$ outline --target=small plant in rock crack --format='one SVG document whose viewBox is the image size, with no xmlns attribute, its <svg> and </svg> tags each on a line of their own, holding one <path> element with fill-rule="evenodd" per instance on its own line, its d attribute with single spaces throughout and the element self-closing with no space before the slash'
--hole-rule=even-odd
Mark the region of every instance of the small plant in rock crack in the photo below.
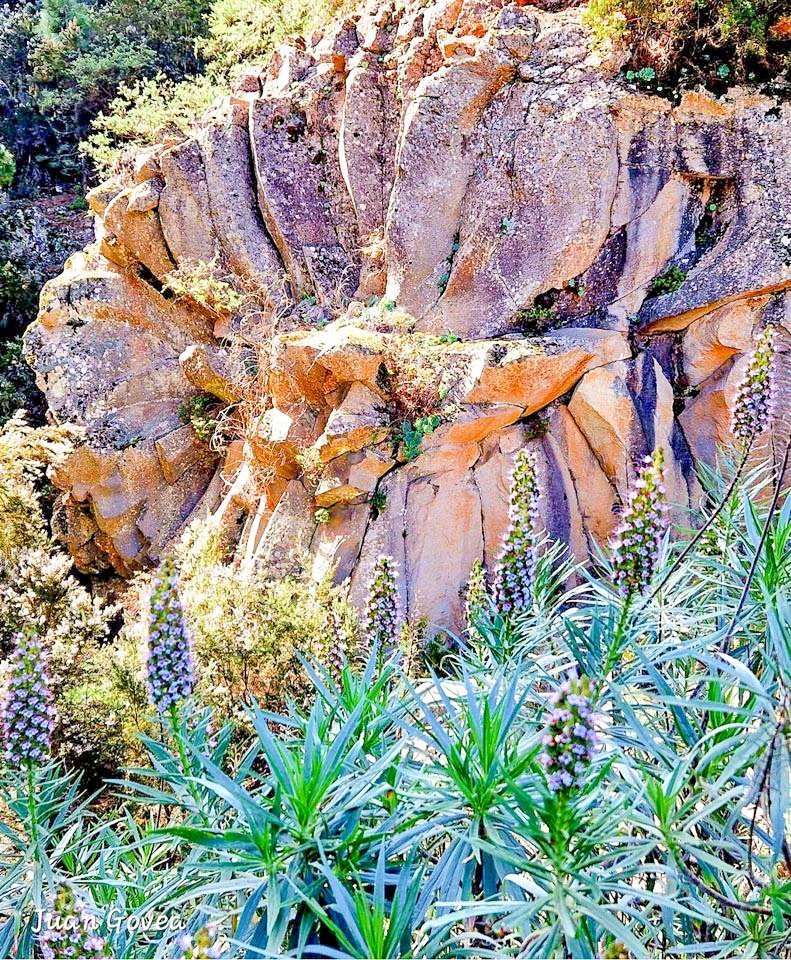
<svg viewBox="0 0 791 960">
<path fill-rule="evenodd" d="M 331 514 L 329 509 L 323 507 L 317 509 L 314 513 L 314 519 L 317 524 L 321 525 L 328 524 L 331 519 Z"/>
<path fill-rule="evenodd" d="M 537 305 L 517 311 L 515 320 L 518 326 L 525 332 L 534 332 L 544 330 L 558 323 L 559 318 L 555 308 Z"/>
<path fill-rule="evenodd" d="M 166 275 L 163 282 L 163 288 L 178 298 L 188 298 L 213 313 L 224 315 L 231 315 L 241 313 L 247 304 L 249 299 L 245 294 L 241 293 L 226 279 L 216 261 L 185 260 L 177 268 Z"/>
<path fill-rule="evenodd" d="M 385 374 L 382 385 L 389 395 L 391 406 L 395 437 L 403 446 L 403 453 L 407 460 L 412 460 L 418 455 L 423 438 L 437 428 L 442 419 L 443 411 L 447 412 L 451 402 L 448 398 L 459 375 L 463 359 L 445 350 L 430 337 L 414 334 L 391 338 L 385 358 Z"/>
<path fill-rule="evenodd" d="M 420 454 L 422 445 L 423 439 L 434 431 L 442 423 L 442 419 L 438 414 L 419 418 L 413 423 L 406 422 L 402 425 L 400 439 L 403 446 L 403 455 L 407 461 L 412 461 Z"/>
<path fill-rule="evenodd" d="M 387 504 L 387 496 L 385 492 L 381 490 L 376 490 L 372 496 L 370 502 L 371 515 L 373 520 L 378 519 L 382 514 Z"/>
<path fill-rule="evenodd" d="M 450 280 L 454 259 L 460 247 L 460 237 L 458 231 L 454 237 L 451 247 L 451 251 L 445 262 L 445 269 L 438 279 L 437 285 L 441 296 L 445 292 Z"/>
<path fill-rule="evenodd" d="M 674 292 L 678 290 L 684 282 L 687 276 L 687 271 L 683 270 L 679 265 L 674 264 L 667 270 L 653 279 L 648 292 L 653 295 L 662 295 Z"/>
<path fill-rule="evenodd" d="M 219 425 L 219 420 L 217 416 L 220 406 L 216 398 L 208 394 L 200 394 L 189 398 L 181 403 L 178 410 L 180 419 L 186 424 L 190 424 L 199 440 L 210 443 L 214 437 Z"/>
</svg>

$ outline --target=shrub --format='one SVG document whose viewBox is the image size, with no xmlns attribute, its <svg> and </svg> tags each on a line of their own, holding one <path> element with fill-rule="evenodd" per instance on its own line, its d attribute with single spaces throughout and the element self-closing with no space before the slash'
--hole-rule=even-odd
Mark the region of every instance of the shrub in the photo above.
<svg viewBox="0 0 791 960">
<path fill-rule="evenodd" d="M 596 37 L 605 41 L 623 36 L 628 44 L 630 53 L 625 79 L 638 85 L 664 90 L 680 84 L 690 88 L 700 81 L 718 91 L 732 82 L 771 80 L 783 75 L 785 58 L 782 36 L 775 33 L 772 28 L 786 12 L 783 0 L 724 0 L 714 3 L 702 3 L 691 0 L 590 0 L 583 19 Z"/>
<path fill-rule="evenodd" d="M 219 530 L 212 521 L 192 525 L 178 551 L 182 573 L 182 598 L 192 631 L 198 664 L 199 694 L 204 701 L 215 706 L 224 717 L 240 719 L 253 698 L 273 709 L 283 709 L 288 697 L 303 701 L 309 694 L 309 682 L 299 657 L 309 657 L 326 664 L 329 655 L 328 606 L 333 605 L 339 617 L 347 616 L 343 593 L 328 582 L 313 585 L 307 578 L 289 577 L 270 582 L 252 575 L 245 579 L 224 562 L 224 548 Z"/>
<path fill-rule="evenodd" d="M 91 161 L 100 176 L 109 176 L 120 161 L 124 154 L 156 143 L 165 136 L 186 135 L 190 127 L 217 97 L 222 94 L 224 88 L 209 76 L 197 76 L 177 83 L 158 73 L 155 77 L 139 80 L 132 80 L 120 84 L 116 95 L 107 108 L 92 121 L 90 133 L 80 146 L 81 153 Z"/>
<path fill-rule="evenodd" d="M 13 155 L 4 144 L 0 143 L 0 188 L 9 187 L 13 181 L 16 171 L 16 163 Z"/>
<path fill-rule="evenodd" d="M 42 399 L 36 387 L 34 374 L 23 358 L 21 337 L 0 344 L 0 428 L 6 423 L 22 408 L 38 417 L 41 413 Z"/>
<path fill-rule="evenodd" d="M 384 360 L 386 376 L 386 386 L 393 409 L 393 418 L 397 427 L 410 429 L 425 433 L 431 432 L 439 423 L 432 418 L 440 417 L 444 406 L 449 406 L 449 396 L 454 385 L 460 377 L 460 358 L 450 352 L 434 338 L 418 334 L 394 334 L 388 340 Z"/>
<path fill-rule="evenodd" d="M 230 315 L 241 312 L 248 300 L 245 295 L 237 291 L 233 285 L 221 275 L 216 261 L 211 262 L 183 260 L 177 268 L 166 275 L 163 281 L 164 288 L 179 298 L 188 298 L 211 312 L 221 315 Z"/>
</svg>

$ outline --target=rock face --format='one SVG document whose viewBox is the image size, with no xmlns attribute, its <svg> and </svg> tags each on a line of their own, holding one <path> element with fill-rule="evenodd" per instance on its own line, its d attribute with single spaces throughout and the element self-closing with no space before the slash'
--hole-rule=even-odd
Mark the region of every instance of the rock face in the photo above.
<svg viewBox="0 0 791 960">
<path fill-rule="evenodd" d="M 376 557 L 386 551 L 397 559 L 408 614 L 458 629 L 463 585 L 476 557 L 493 567 L 506 524 L 509 475 L 515 454 L 525 443 L 535 448 L 542 473 L 542 522 L 580 558 L 611 533 L 639 460 L 657 444 L 666 452 L 668 487 L 678 521 L 687 521 L 698 497 L 695 461 L 713 462 L 729 435 L 729 412 L 746 355 L 763 323 L 777 324 L 781 380 L 788 381 L 791 236 L 789 107 L 739 89 L 723 100 L 687 93 L 678 105 L 633 91 L 619 78 L 621 52 L 595 44 L 576 4 L 553 12 L 496 0 L 377 3 L 311 39 L 281 47 L 263 71 L 250 70 L 184 141 L 165 143 L 134 158 L 130 173 L 91 192 L 97 239 L 43 292 L 40 317 L 27 334 L 27 351 L 54 417 L 83 425 L 86 442 L 54 479 L 63 492 L 60 524 L 81 566 L 130 572 L 157 558 L 191 517 L 216 511 L 240 534 L 236 561 L 245 568 L 281 574 L 306 561 L 316 577 L 350 578 L 352 597 L 363 601 Z M 221 460 L 184 420 L 184 402 L 203 393 L 218 399 L 233 440 Z M 216 286 L 173 291 L 172 272 L 199 268 Z M 776 410 L 775 439 L 787 431 L 788 393 Z"/>
</svg>

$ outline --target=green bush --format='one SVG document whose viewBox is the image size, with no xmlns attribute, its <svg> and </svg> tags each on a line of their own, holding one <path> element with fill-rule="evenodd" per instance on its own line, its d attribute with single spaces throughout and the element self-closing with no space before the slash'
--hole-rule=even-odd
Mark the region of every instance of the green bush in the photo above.
<svg viewBox="0 0 791 960">
<path fill-rule="evenodd" d="M 773 35 L 772 27 L 787 11 L 784 0 L 719 0 L 710 4 L 694 0 L 590 0 L 583 18 L 593 33 L 602 41 L 623 37 L 629 46 L 630 56 L 625 79 L 640 86 L 663 92 L 680 84 L 690 88 L 700 81 L 717 90 L 733 82 L 760 81 L 782 76 L 788 64 L 783 37 Z"/>
<path fill-rule="evenodd" d="M 84 585 L 74 576 L 72 559 L 51 541 L 41 492 L 46 468 L 61 463 L 73 447 L 69 433 L 55 427 L 30 428 L 21 418 L 14 417 L 0 429 L 0 661 L 5 661 L 11 652 L 16 634 L 33 623 L 50 650 L 52 682 L 59 722 L 56 734 L 56 751 L 69 765 L 87 771 L 97 784 L 102 775 L 112 775 L 133 753 L 132 699 L 129 684 L 122 684 L 120 669 L 113 669 L 114 649 L 106 646 L 109 620 L 114 611 L 89 594 Z"/>
<path fill-rule="evenodd" d="M 115 96 L 106 109 L 93 120 L 90 133 L 81 145 L 80 150 L 92 163 L 100 176 L 109 176 L 125 150 L 137 149 L 156 143 L 165 135 L 186 134 L 191 125 L 224 90 L 223 86 L 210 76 L 196 76 L 176 82 L 161 74 L 151 78 L 121 83 Z"/>
<path fill-rule="evenodd" d="M 327 619 L 330 606 L 342 622 L 349 622 L 350 612 L 339 591 L 328 582 L 316 585 L 303 578 L 288 577 L 278 580 L 266 580 L 255 576 L 241 577 L 225 560 L 221 534 L 213 520 L 193 524 L 177 551 L 182 572 L 183 601 L 193 635 L 199 667 L 201 701 L 214 705 L 225 717 L 241 718 L 245 708 L 254 698 L 271 709 L 282 709 L 289 697 L 303 702 L 310 692 L 310 685 L 299 656 L 309 656 L 326 663 L 332 639 Z"/>
<path fill-rule="evenodd" d="M 16 172 L 16 163 L 13 155 L 4 144 L 0 143 L 0 188 L 11 186 Z"/>
</svg>

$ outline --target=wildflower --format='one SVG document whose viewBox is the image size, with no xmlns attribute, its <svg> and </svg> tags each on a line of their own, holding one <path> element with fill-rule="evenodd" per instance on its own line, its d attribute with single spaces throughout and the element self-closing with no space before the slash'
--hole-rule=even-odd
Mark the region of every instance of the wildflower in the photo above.
<svg viewBox="0 0 791 960">
<path fill-rule="evenodd" d="M 612 542 L 614 579 L 621 593 L 626 597 L 642 593 L 650 584 L 658 560 L 660 547 L 667 520 L 667 508 L 663 482 L 663 454 L 661 448 L 657 448 L 652 457 L 647 457 L 635 483 L 629 500 L 622 516 L 621 524 Z"/>
<path fill-rule="evenodd" d="M 194 683 L 194 669 L 190 639 L 178 592 L 178 575 L 171 560 L 164 560 L 154 579 L 150 604 L 149 643 L 147 662 L 148 689 L 151 700 L 161 713 L 191 695 Z"/>
<path fill-rule="evenodd" d="M 476 628 L 476 624 L 481 615 L 487 608 L 489 600 L 485 571 L 481 559 L 476 559 L 472 566 L 467 586 L 465 598 L 465 617 L 468 634 L 472 635 Z"/>
<path fill-rule="evenodd" d="M 348 660 L 353 638 L 349 626 L 344 617 L 341 603 L 330 601 L 327 607 L 326 617 L 327 643 L 325 659 L 327 668 L 334 679 L 339 679 Z"/>
<path fill-rule="evenodd" d="M 396 565 L 391 556 L 381 555 L 374 564 L 373 575 L 365 617 L 365 632 L 370 646 L 378 645 L 383 648 L 395 643 L 398 635 L 398 592 L 396 580 Z"/>
<path fill-rule="evenodd" d="M 181 933 L 176 940 L 179 960 L 213 960 L 222 956 L 228 948 L 227 942 L 217 936 L 216 931 L 209 927 L 202 927 L 194 936 L 188 933 Z"/>
<path fill-rule="evenodd" d="M 61 885 L 50 907 L 43 916 L 41 930 L 38 936 L 41 956 L 47 960 L 70 957 L 89 958 L 109 957 L 110 952 L 105 939 L 97 934 L 98 918 L 88 912 L 67 885 Z"/>
<path fill-rule="evenodd" d="M 744 375 L 738 387 L 732 414 L 732 431 L 735 438 L 743 444 L 747 444 L 767 426 L 772 411 L 773 379 L 773 364 L 775 349 L 773 327 L 767 326 L 759 338 Z"/>
<path fill-rule="evenodd" d="M 532 605 L 532 587 L 535 563 L 535 548 L 538 495 L 536 463 L 532 453 L 523 448 L 517 455 L 511 482 L 509 517 L 510 521 L 495 576 L 495 593 L 498 604 L 504 613 L 529 609 Z"/>
<path fill-rule="evenodd" d="M 599 747 L 599 740 L 595 728 L 595 715 L 592 702 L 594 687 L 587 678 L 572 677 L 562 683 L 549 699 L 550 710 L 546 712 L 543 742 L 544 749 L 539 759 L 545 770 L 549 788 L 554 792 L 559 792 L 583 785 L 585 774 L 594 755 Z"/>
<path fill-rule="evenodd" d="M 54 710 L 45 652 L 40 638 L 34 630 L 26 630 L 16 635 L 14 650 L 11 659 L 11 676 L 2 716 L 4 752 L 7 763 L 12 768 L 46 762 L 50 755 L 52 734 L 54 723 Z"/>
</svg>

